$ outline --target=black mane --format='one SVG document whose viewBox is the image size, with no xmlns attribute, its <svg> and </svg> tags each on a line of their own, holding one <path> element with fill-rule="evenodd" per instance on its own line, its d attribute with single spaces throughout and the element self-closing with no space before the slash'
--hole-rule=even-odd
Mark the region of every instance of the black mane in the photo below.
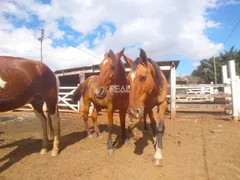
<svg viewBox="0 0 240 180">
<path fill-rule="evenodd" d="M 157 65 L 155 61 L 154 61 L 150 58 L 148 58 L 148 60 L 152 65 L 155 71 L 156 75 L 157 83 L 160 84 L 162 83 L 163 79 L 162 75 L 161 74 L 161 70 L 158 65 Z M 136 71 L 137 67 L 137 66 L 140 62 L 140 58 L 139 57 L 132 63 L 132 67 L 133 71 Z"/>
</svg>

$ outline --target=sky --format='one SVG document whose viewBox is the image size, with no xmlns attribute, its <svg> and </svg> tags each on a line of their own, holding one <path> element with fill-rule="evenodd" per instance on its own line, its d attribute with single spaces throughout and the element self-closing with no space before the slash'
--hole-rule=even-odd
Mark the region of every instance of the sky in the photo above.
<svg viewBox="0 0 240 180">
<path fill-rule="evenodd" d="M 240 50 L 240 24 L 225 44 L 225 41 L 240 18 L 240 0 L 167 0 L 95 0 L 0 0 L 1 4 L 0 9 L 0 55 L 4 55 L 22 57 L 35 60 L 40 60 L 40 43 L 38 39 L 40 35 L 40 28 L 44 28 L 43 53 L 43 62 L 53 70 L 65 69 L 95 64 L 99 64 L 103 59 L 105 52 L 111 49 L 116 53 L 125 47 L 125 54 L 135 60 L 139 54 L 139 48 L 145 49 L 148 57 L 156 61 L 169 60 L 181 60 L 177 70 L 177 75 L 185 75 L 190 74 L 198 65 L 200 60 L 216 56 L 221 52 L 228 50 L 233 46 Z"/>
</svg>

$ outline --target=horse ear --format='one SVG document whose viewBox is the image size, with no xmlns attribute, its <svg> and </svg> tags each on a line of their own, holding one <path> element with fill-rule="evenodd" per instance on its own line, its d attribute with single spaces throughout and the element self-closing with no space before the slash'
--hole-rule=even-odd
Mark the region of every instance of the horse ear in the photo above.
<svg viewBox="0 0 240 180">
<path fill-rule="evenodd" d="M 140 55 L 139 55 L 142 61 L 146 66 L 148 62 L 148 59 L 146 53 L 143 49 L 140 49 Z"/>
<path fill-rule="evenodd" d="M 112 60 L 114 65 L 116 65 L 117 61 L 116 63 L 116 57 L 112 50 L 110 48 L 108 55 Z"/>
<path fill-rule="evenodd" d="M 117 60 L 120 60 L 124 53 L 125 48 L 124 47 L 121 51 L 116 54 Z"/>
<path fill-rule="evenodd" d="M 108 53 L 106 52 L 105 51 L 104 58 L 105 60 L 108 56 Z"/>
<path fill-rule="evenodd" d="M 123 54 L 124 59 L 128 65 L 129 64 L 131 66 L 133 62 L 133 60 Z"/>
</svg>

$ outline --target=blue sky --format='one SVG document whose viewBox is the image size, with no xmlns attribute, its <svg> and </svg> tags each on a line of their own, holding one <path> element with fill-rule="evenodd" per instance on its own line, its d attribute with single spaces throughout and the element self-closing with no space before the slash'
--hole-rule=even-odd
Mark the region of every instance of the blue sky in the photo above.
<svg viewBox="0 0 240 180">
<path fill-rule="evenodd" d="M 134 9 L 128 11 L 124 5 L 111 1 L 106 1 L 105 5 L 97 1 L 89 4 L 79 3 L 78 1 L 70 0 L 68 2 L 60 0 L 53 2 L 49 0 L 37 0 L 33 2 L 29 0 L 23 1 L 14 0 L 12 4 L 10 2 L 4 1 L 2 10 L 32 24 L 38 27 L 34 28 L 5 14 L 1 14 L 14 28 L 6 30 L 0 28 L 0 31 L 4 32 L 6 36 L 16 36 L 9 40 L 9 48 L 2 45 L 2 49 L 10 55 L 27 56 L 35 59 L 39 59 L 38 44 L 31 39 L 39 37 L 39 27 L 43 26 L 45 30 L 44 52 L 47 63 L 55 69 L 61 69 L 74 67 L 84 65 L 89 65 L 98 63 L 107 49 L 112 48 L 116 51 L 124 47 L 126 48 L 126 54 L 135 59 L 138 55 L 138 51 L 139 47 L 146 49 L 152 59 L 157 60 L 181 60 L 177 70 L 178 75 L 190 74 L 202 57 L 210 57 L 211 54 L 225 50 L 220 48 L 220 44 L 224 42 L 238 21 L 240 16 L 240 5 L 239 1 L 231 0 L 234 5 L 222 6 L 215 8 L 204 9 L 208 14 L 206 17 L 201 14 L 202 10 L 206 5 L 208 0 L 204 1 L 186 1 L 188 6 L 185 11 L 179 1 L 173 0 L 167 2 L 161 1 L 170 4 L 167 8 L 173 5 L 175 6 L 175 13 L 167 12 L 160 13 L 166 9 L 156 8 L 160 1 L 150 0 L 152 3 L 144 4 L 145 2 L 138 3 L 134 1 L 129 1 L 129 7 L 139 5 L 146 13 L 139 16 L 138 13 L 142 10 Z M 233 46 L 240 49 L 239 33 L 240 24 L 223 47 L 227 50 Z M 215 23 L 220 23 L 219 27 L 201 29 L 202 23 L 200 16 Z M 22 45 L 16 45 L 16 37 L 20 38 L 27 35 L 24 27 L 29 30 L 29 40 L 25 37 L 26 43 L 28 47 L 24 49 Z M 82 48 L 100 59 L 92 57 L 85 53 L 80 51 Z M 186 38 L 185 27 L 190 27 L 187 31 L 190 35 Z M 69 45 L 80 48 L 76 50 L 71 49 Z M 154 36 L 155 31 L 161 36 L 158 37 Z M 230 1 L 223 1 L 219 0 L 218 3 L 225 3 Z M 209 51 L 212 41 L 214 47 Z M 50 60 L 57 56 L 59 60 Z M 113 10 L 112 5 L 119 7 Z M 19 47 L 21 49 L 15 49 L 11 46 Z M 157 14 L 153 12 L 155 7 Z M 185 15 L 179 15 L 183 11 Z M 4 41 L 3 35 L 0 40 Z M 200 25 L 198 30 L 198 24 L 198 20 Z M 104 10 L 100 9 L 104 6 Z M 141 16 L 142 20 L 138 20 Z M 176 47 L 171 47 L 176 44 Z M 82 59 L 82 61 L 75 60 Z M 170 18 L 169 22 L 167 18 Z"/>
<path fill-rule="evenodd" d="M 216 43 L 224 43 L 224 42 L 235 26 L 239 20 L 240 18 L 240 4 L 239 4 L 232 6 L 220 7 L 219 9 L 212 11 L 210 11 L 210 17 L 217 22 L 218 22 L 222 23 L 220 27 L 215 29 L 210 29 L 205 32 L 208 38 L 212 41 Z M 224 52 L 225 50 L 229 50 L 233 45 L 236 49 L 240 49 L 240 25 L 239 25 L 232 34 L 228 40 L 224 45 L 224 50 L 223 50 L 219 52 Z M 168 59 L 180 59 L 180 63 L 177 70 L 177 74 L 191 74 L 191 73 L 194 68 L 191 63 L 191 59 L 182 59 L 177 57 L 171 56 L 166 58 Z"/>
</svg>

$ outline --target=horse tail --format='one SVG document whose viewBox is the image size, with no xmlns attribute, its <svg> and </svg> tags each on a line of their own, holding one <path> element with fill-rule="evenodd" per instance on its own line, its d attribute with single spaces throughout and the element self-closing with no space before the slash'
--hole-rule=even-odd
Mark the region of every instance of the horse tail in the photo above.
<svg viewBox="0 0 240 180">
<path fill-rule="evenodd" d="M 81 97 L 83 93 L 83 83 L 80 83 L 76 89 L 73 93 L 72 98 L 73 101 L 77 101 L 80 100 Z"/>
</svg>

